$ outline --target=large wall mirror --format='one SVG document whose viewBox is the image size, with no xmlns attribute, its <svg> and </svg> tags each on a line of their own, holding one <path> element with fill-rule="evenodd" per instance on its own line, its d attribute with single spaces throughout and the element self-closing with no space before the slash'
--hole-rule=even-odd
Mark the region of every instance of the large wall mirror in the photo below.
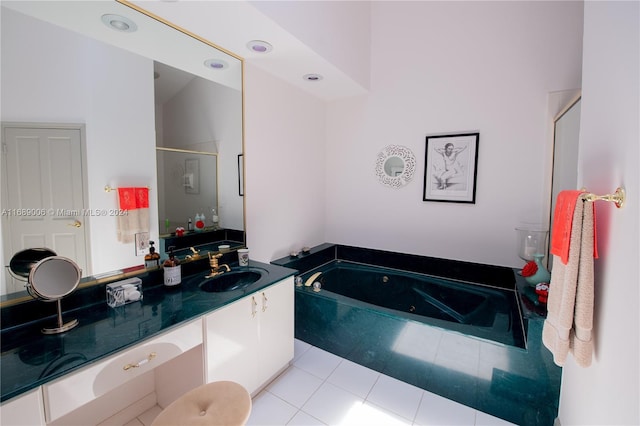
<svg viewBox="0 0 640 426">
<path fill-rule="evenodd" d="M 20 144 L 17 157 L 29 159 L 24 164 L 2 151 L 2 192 L 2 237 L 2 257 L 6 266 L 14 253 L 29 247 L 47 247 L 79 264 L 84 276 L 101 277 L 115 274 L 144 263 L 143 257 L 136 253 L 135 244 L 124 244 L 117 241 L 117 194 L 105 192 L 105 187 L 146 186 L 150 188 L 150 238 L 154 241 L 201 212 L 209 221 L 215 208 L 218 214 L 220 227 L 244 232 L 244 199 L 238 192 L 238 155 L 243 153 L 242 116 L 242 59 L 144 12 L 125 1 L 74 2 L 73 13 L 61 2 L 3 1 L 1 13 L 1 120 L 3 124 L 3 143 Z M 24 291 L 23 283 L 13 281 L 3 268 L 1 295 Z M 185 212 L 170 212 L 167 206 L 182 203 L 185 199 L 192 203 Z M 179 159 L 164 161 L 168 151 L 185 151 Z M 170 189 L 171 173 L 180 175 L 179 189 Z M 37 185 L 37 190 L 24 191 L 27 183 Z M 184 175 L 192 175 L 189 187 L 185 186 Z"/>
<path fill-rule="evenodd" d="M 573 190 L 578 189 L 578 168 L 579 140 L 581 109 L 581 95 L 579 94 L 567 104 L 554 119 L 553 142 L 553 160 L 549 226 L 550 234 L 552 236 L 553 228 L 553 218 L 557 196 L 562 190 Z M 548 267 L 551 268 L 553 257 L 548 253 Z M 551 238 L 549 238 L 549 246 Z"/>
<path fill-rule="evenodd" d="M 242 94 L 238 90 L 169 66 L 159 62 L 154 63 L 157 164 L 159 197 L 158 206 L 160 235 L 172 233 L 178 225 L 188 229 L 189 217 L 195 222 L 195 215 L 203 214 L 206 228 L 214 226 L 213 220 L 214 212 L 218 219 L 216 226 L 226 229 L 243 230 L 243 199 L 237 189 L 239 177 L 238 155 L 242 153 L 242 117 L 236 113 L 242 109 Z"/>
</svg>

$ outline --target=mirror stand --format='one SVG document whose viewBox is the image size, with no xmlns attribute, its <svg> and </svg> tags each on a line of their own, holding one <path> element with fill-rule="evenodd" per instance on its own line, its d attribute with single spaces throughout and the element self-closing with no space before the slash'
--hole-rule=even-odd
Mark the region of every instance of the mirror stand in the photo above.
<svg viewBox="0 0 640 426">
<path fill-rule="evenodd" d="M 76 263 L 67 258 L 59 256 L 50 256 L 39 261 L 31 269 L 29 274 L 28 287 L 29 293 L 35 298 L 45 301 L 55 301 L 57 306 L 57 327 L 46 327 L 41 329 L 42 334 L 56 334 L 65 332 L 73 328 L 79 324 L 77 318 L 64 323 L 62 317 L 61 299 L 70 294 L 77 288 L 81 277 L 81 271 Z"/>
<path fill-rule="evenodd" d="M 47 328 L 49 327 L 42 328 L 41 331 L 44 334 L 56 334 L 65 332 L 73 328 L 79 324 L 78 320 L 74 319 L 63 324 L 61 304 L 61 299 L 56 299 L 57 309 L 57 327 Z"/>
</svg>

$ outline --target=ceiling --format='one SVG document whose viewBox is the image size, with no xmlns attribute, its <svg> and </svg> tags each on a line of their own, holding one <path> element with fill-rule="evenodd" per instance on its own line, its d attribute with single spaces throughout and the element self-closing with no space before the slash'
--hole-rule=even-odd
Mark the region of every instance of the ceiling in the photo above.
<svg viewBox="0 0 640 426">
<path fill-rule="evenodd" d="M 130 4 L 174 25 L 219 47 L 237 58 L 243 58 L 246 65 L 256 67 L 322 100 L 328 101 L 367 93 L 365 88 L 268 17 L 249 2 L 240 0 L 230 1 L 128 0 Z M 118 34 L 104 25 L 96 17 L 109 13 L 127 16 L 136 21 L 136 12 L 127 7 L 127 0 L 104 0 L 69 2 L 51 1 L 3 1 L 1 5 L 53 23 L 134 52 L 142 50 L 152 53 L 156 61 L 177 66 L 190 73 L 239 89 L 242 84 L 239 72 L 234 72 L 241 67 L 240 62 L 222 52 L 216 53 L 205 43 L 193 43 L 190 37 L 181 34 L 180 45 L 176 42 L 175 31 L 166 31 L 167 27 L 154 20 L 138 20 L 138 31 L 127 34 Z M 217 55 L 229 64 L 230 72 L 214 73 L 202 66 L 202 62 L 189 61 L 194 57 L 198 58 Z M 262 54 L 248 49 L 247 43 L 252 40 L 265 40 L 273 46 L 272 52 Z M 306 81 L 303 76 L 310 73 L 322 75 L 322 79 L 318 81 Z M 72 8 L 62 7 L 60 3 L 73 4 Z M 169 75 L 170 70 L 164 70 L 163 75 Z"/>
<path fill-rule="evenodd" d="M 244 59 L 246 63 L 259 68 L 323 100 L 331 100 L 365 94 L 366 90 L 334 65 L 315 52 L 246 1 L 165 1 L 133 0 L 133 4 L 217 45 Z M 250 40 L 264 40 L 273 45 L 273 50 L 265 55 L 248 50 L 246 45 Z M 304 74 L 314 73 L 322 75 L 323 79 L 319 81 L 308 81 L 303 79 Z"/>
</svg>

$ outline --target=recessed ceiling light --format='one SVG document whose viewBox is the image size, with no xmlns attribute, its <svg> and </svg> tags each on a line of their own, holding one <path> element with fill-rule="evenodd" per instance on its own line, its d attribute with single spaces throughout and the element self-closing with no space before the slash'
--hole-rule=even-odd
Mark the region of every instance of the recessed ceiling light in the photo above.
<svg viewBox="0 0 640 426">
<path fill-rule="evenodd" d="M 311 73 L 313 74 L 307 74 L 303 76 L 303 79 L 309 81 L 319 81 L 323 79 L 324 78 L 320 75 Z"/>
<path fill-rule="evenodd" d="M 122 32 L 133 32 L 137 30 L 137 25 L 131 19 L 118 15 L 110 14 L 102 15 L 102 22 L 109 27 L 115 30 Z"/>
<path fill-rule="evenodd" d="M 268 53 L 273 50 L 273 46 L 269 43 L 264 41 L 258 40 L 253 40 L 247 43 L 247 47 L 253 52 L 258 53 Z"/>
<path fill-rule="evenodd" d="M 218 59 L 209 59 L 204 62 L 205 67 L 209 68 L 210 69 L 220 70 L 225 69 L 229 66 L 228 65 L 225 61 Z"/>
</svg>

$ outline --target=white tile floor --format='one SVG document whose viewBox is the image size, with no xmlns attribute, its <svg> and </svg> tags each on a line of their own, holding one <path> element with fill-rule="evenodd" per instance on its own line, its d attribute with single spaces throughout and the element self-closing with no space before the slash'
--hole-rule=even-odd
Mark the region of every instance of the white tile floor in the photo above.
<svg viewBox="0 0 640 426">
<path fill-rule="evenodd" d="M 254 398 L 252 412 L 247 424 L 256 426 L 279 425 L 386 425 L 507 425 L 511 423 L 413 386 L 364 367 L 296 339 L 294 360 L 291 367 Z"/>
<path fill-rule="evenodd" d="M 359 365 L 301 341 L 295 339 L 295 353 L 292 365 L 253 399 L 252 411 L 247 425 L 259 426 L 278 425 L 302 425 L 306 426 L 325 425 L 361 425 L 366 426 L 427 425 L 511 425 L 511 423 L 442 397 Z M 156 406 L 124 426 L 149 426 L 162 409 Z"/>
</svg>

